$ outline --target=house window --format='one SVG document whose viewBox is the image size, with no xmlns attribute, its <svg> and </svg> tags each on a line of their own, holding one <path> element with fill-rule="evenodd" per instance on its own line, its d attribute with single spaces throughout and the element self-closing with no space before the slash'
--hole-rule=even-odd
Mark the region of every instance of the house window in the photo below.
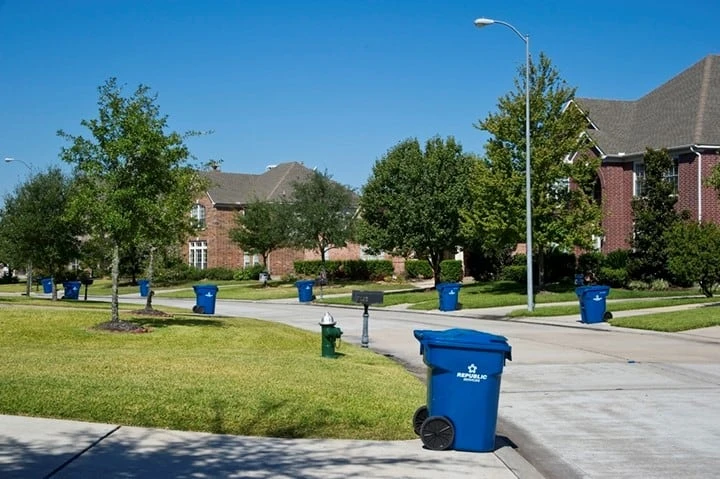
<svg viewBox="0 0 720 479">
<path fill-rule="evenodd" d="M 644 163 L 640 163 L 636 162 L 634 165 L 634 190 L 633 192 L 634 196 L 645 196 L 646 192 L 645 179 L 645 170 Z"/>
<path fill-rule="evenodd" d="M 245 269 L 251 266 L 256 265 L 260 263 L 260 259 L 258 254 L 250 255 L 251 254 L 245 252 L 244 255 L 244 259 L 243 264 Z"/>
<path fill-rule="evenodd" d="M 361 250 L 360 259 L 365 261 L 370 260 L 381 260 L 385 258 L 385 253 L 381 252 L 377 255 L 373 255 L 368 253 L 365 247 L 361 247 Z"/>
<path fill-rule="evenodd" d="M 206 225 L 206 210 L 204 206 L 200 204 L 194 204 L 191 211 L 191 216 L 194 221 L 197 228 L 204 229 Z"/>
<path fill-rule="evenodd" d="M 644 163 L 636 162 L 634 165 L 634 196 L 644 196 L 647 194 L 647 190 L 645 182 L 645 168 Z M 673 194 L 678 194 L 678 185 L 679 173 L 678 160 L 674 158 L 671 168 L 662 176 L 665 180 L 671 183 L 673 190 Z"/>
<path fill-rule="evenodd" d="M 678 180 L 679 176 L 678 171 L 678 160 L 674 158 L 672 166 L 664 176 L 665 180 L 669 181 L 673 187 L 673 194 L 678 194 Z"/>
<path fill-rule="evenodd" d="M 189 241 L 189 264 L 199 269 L 207 269 L 208 251 L 207 242 L 203 240 L 196 241 Z"/>
</svg>

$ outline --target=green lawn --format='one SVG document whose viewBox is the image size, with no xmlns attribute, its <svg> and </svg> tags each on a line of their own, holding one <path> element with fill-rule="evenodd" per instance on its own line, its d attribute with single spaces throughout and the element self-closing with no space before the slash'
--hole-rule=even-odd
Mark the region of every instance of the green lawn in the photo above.
<svg viewBox="0 0 720 479">
<path fill-rule="evenodd" d="M 633 317 L 615 318 L 609 321 L 612 326 L 668 332 L 675 332 L 714 326 L 720 326 L 720 307 L 711 306 L 681 311 L 658 313 Z"/>
<path fill-rule="evenodd" d="M 44 309 L 3 303 L 0 318 L 0 357 L 4 358 L 0 374 L 0 413 L 62 418 L 128 425 L 246 435 L 286 437 L 318 437 L 391 440 L 414 438 L 410 421 L 416 407 L 425 403 L 425 386 L 393 361 L 362 348 L 342 343 L 339 359 L 322 358 L 319 333 L 308 332 L 277 324 L 249 319 L 227 319 L 179 316 L 171 319 L 137 318 L 139 322 L 152 329 L 148 334 L 98 332 L 90 327 L 107 319 L 105 311 Z"/>
<path fill-rule="evenodd" d="M 606 309 L 611 312 L 664 307 L 689 304 L 708 303 L 716 303 L 720 301 L 718 298 L 708 298 L 704 297 L 674 298 L 662 298 L 654 299 L 613 302 L 608 302 Z M 558 316 L 580 314 L 579 304 L 538 307 L 532 312 L 528 312 L 527 309 L 520 309 L 512 311 L 508 316 L 513 317 L 541 317 Z"/>
</svg>

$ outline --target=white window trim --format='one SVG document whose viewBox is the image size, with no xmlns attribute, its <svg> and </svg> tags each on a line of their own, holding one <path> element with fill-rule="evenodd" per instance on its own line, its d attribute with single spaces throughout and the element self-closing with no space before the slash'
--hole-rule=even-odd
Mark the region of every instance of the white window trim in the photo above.
<svg viewBox="0 0 720 479">
<path fill-rule="evenodd" d="M 208 263 L 208 248 L 206 240 L 191 240 L 188 245 L 188 262 L 190 265 L 199 269 L 207 269 Z"/>
</svg>

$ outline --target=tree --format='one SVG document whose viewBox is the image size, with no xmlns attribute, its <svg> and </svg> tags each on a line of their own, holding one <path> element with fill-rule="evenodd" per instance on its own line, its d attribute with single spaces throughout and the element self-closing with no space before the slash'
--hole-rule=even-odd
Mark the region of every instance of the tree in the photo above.
<svg viewBox="0 0 720 479">
<path fill-rule="evenodd" d="M 0 226 L 9 257 L 15 263 L 27 262 L 50 275 L 59 276 L 66 268 L 70 261 L 77 258 L 79 253 L 79 239 L 80 230 L 77 223 L 70 220 L 64 214 L 69 201 L 71 181 L 57 168 L 52 166 L 45 172 L 34 175 L 24 183 L 17 187 L 14 193 L 6 197 L 3 209 L 0 213 Z M 52 296 L 53 300 L 57 299 L 57 292 L 53 282 Z"/>
<path fill-rule="evenodd" d="M 468 198 L 470 175 L 475 159 L 462 152 L 462 146 L 451 137 L 444 140 L 439 137 L 433 137 L 426 142 L 424 152 L 416 138 L 402 141 L 388 151 L 374 166 L 370 178 L 363 188 L 360 202 L 362 222 L 359 239 L 375 251 L 385 251 L 398 256 L 408 256 L 413 253 L 418 259 L 426 259 L 431 266 L 436 284 L 440 281 L 440 263 L 446 253 L 454 254 L 462 243 L 460 232 L 460 210 L 469 208 Z"/>
<path fill-rule="evenodd" d="M 648 149 L 644 156 L 644 179 L 640 179 L 641 192 L 632 200 L 632 207 L 634 222 L 633 235 L 631 242 L 633 249 L 628 267 L 631 277 L 640 278 L 646 281 L 657 279 L 670 279 L 671 275 L 667 265 L 668 261 L 664 233 L 670 230 L 679 221 L 679 216 L 675 209 L 677 198 L 675 194 L 675 186 L 667 179 L 667 174 L 673 165 L 673 161 L 666 150 L 658 150 Z"/>
<path fill-rule="evenodd" d="M 292 246 L 314 250 L 320 254 L 323 265 L 328 251 L 333 248 L 345 247 L 354 234 L 355 214 L 356 207 L 354 194 L 350 188 L 335 182 L 327 172 L 323 173 L 314 171 L 306 181 L 292 183 L 293 191 L 290 198 L 290 202 L 292 206 L 292 221 L 289 242 Z"/>
<path fill-rule="evenodd" d="M 247 205 L 243 214 L 238 213 L 235 219 L 236 225 L 230 232 L 230 237 L 232 241 L 245 251 L 262 256 L 263 265 L 268 269 L 268 257 L 271 252 L 287 245 L 289 240 L 291 216 L 290 205 L 284 202 L 272 202 L 255 200 Z"/>
<path fill-rule="evenodd" d="M 679 280 L 687 283 L 698 282 L 705 296 L 713 297 L 713 287 L 720 282 L 720 241 L 720 227 L 712 223 L 678 222 L 664 235 L 668 260 L 667 265 L 670 272 Z"/>
<path fill-rule="evenodd" d="M 202 185 L 197 174 L 187 163 L 190 153 L 183 140 L 197 133 L 191 132 L 184 135 L 174 132 L 166 133 L 167 117 L 161 115 L 156 99 L 147 86 L 140 85 L 131 96 L 125 97 L 115 78 L 99 87 L 98 118 L 81 121 L 81 125 L 88 129 L 92 138 L 76 136 L 61 131 L 57 134 L 69 142 L 71 146 L 62 148 L 60 156 L 66 162 L 74 166 L 75 186 L 68 209 L 68 216 L 83 221 L 92 236 L 106 239 L 112 247 L 112 291 L 111 324 L 119 323 L 118 300 L 118 284 L 120 248 L 126 245 L 144 245 L 152 248 L 156 245 L 177 241 L 183 231 L 187 231 L 191 227 L 190 208 Z"/>
<path fill-rule="evenodd" d="M 544 282 L 544 257 L 551 249 L 592 248 L 592 235 L 600 234 L 601 207 L 593 198 L 593 188 L 597 180 L 599 160 L 588 156 L 589 138 L 584 134 L 587 123 L 585 114 L 569 102 L 574 98 L 575 90 L 567 85 L 547 56 L 541 53 L 539 63 L 530 63 L 531 202 L 533 245 L 538 262 L 538 279 L 540 288 Z M 489 238 L 501 248 L 510 243 L 525 241 L 525 146 L 525 66 L 519 69 L 514 90 L 499 99 L 498 110 L 476 125 L 478 129 L 489 132 L 491 136 L 486 145 L 485 165 L 476 168 L 472 190 L 473 205 L 463 214 L 464 236 L 469 241 L 475 238 Z"/>
</svg>

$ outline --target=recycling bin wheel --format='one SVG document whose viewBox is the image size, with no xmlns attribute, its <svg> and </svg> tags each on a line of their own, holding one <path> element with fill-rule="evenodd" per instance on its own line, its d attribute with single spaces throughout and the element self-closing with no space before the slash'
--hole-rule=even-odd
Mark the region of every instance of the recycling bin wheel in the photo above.
<svg viewBox="0 0 720 479">
<path fill-rule="evenodd" d="M 613 316 L 611 312 L 607 311 L 604 314 L 603 320 L 604 319 L 606 321 L 613 318 Z"/>
<path fill-rule="evenodd" d="M 455 434 L 454 427 L 451 422 L 444 417 L 440 416 L 429 416 L 422 424 L 420 430 L 420 436 L 423 443 L 428 449 L 441 451 L 449 448 L 453 443 Z"/>
<path fill-rule="evenodd" d="M 413 429 L 416 435 L 420 435 L 420 430 L 423 423 L 429 416 L 427 405 L 423 405 L 416 410 L 413 416 Z"/>
<path fill-rule="evenodd" d="M 205 310 L 203 306 L 197 305 L 195 305 L 192 309 L 193 312 L 197 314 L 204 314 Z"/>
</svg>

